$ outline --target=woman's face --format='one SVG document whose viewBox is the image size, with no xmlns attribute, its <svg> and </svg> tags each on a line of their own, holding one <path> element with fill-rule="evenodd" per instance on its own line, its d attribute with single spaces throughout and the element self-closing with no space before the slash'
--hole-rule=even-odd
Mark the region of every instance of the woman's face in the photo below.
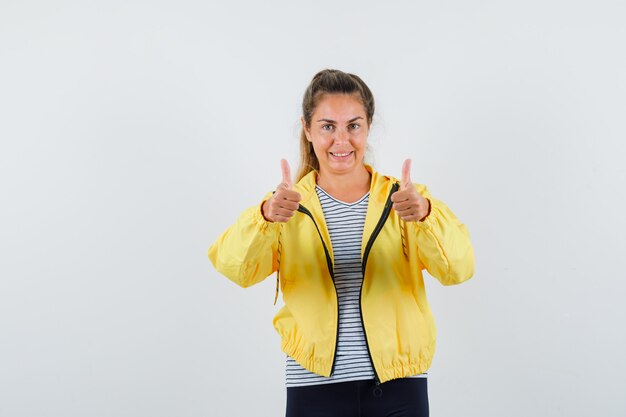
<svg viewBox="0 0 626 417">
<path fill-rule="evenodd" d="M 345 94 L 328 94 L 321 98 L 312 116 L 310 127 L 307 128 L 303 117 L 302 122 L 307 138 L 312 144 L 320 165 L 320 174 L 347 174 L 362 167 L 367 144 L 367 140 L 369 128 L 364 107 L 358 96 Z"/>
</svg>

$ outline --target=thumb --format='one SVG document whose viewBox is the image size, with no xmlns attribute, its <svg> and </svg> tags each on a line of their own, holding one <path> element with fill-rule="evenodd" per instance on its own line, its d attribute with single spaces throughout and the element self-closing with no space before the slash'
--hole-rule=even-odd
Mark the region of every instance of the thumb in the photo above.
<svg viewBox="0 0 626 417">
<path fill-rule="evenodd" d="M 402 176 L 401 187 L 402 189 L 408 188 L 411 184 L 410 174 L 411 170 L 411 159 L 406 159 L 403 164 L 402 172 Z"/>
<path fill-rule="evenodd" d="M 283 184 L 285 184 L 285 188 L 290 189 L 292 185 L 290 167 L 288 161 L 285 159 L 281 159 L 282 181 Z"/>
</svg>

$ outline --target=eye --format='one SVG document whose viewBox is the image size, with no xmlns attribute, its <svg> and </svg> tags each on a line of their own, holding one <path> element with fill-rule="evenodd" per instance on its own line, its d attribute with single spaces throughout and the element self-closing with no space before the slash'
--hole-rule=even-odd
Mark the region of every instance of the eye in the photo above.
<svg viewBox="0 0 626 417">
<path fill-rule="evenodd" d="M 322 125 L 322 130 L 324 130 L 329 131 L 333 129 L 335 127 L 331 124 L 324 124 L 326 125 Z"/>
<path fill-rule="evenodd" d="M 353 130 L 355 130 L 359 128 L 361 126 L 358 123 L 354 123 L 350 125 L 350 128 Z"/>
</svg>

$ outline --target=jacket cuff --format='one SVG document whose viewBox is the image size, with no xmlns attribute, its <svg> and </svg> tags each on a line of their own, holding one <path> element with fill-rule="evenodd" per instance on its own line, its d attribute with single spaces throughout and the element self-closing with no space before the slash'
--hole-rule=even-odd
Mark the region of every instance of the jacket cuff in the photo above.
<svg viewBox="0 0 626 417">
<path fill-rule="evenodd" d="M 270 198 L 273 193 L 268 193 L 263 199 L 259 205 L 257 206 L 253 212 L 253 219 L 255 223 L 259 226 L 261 230 L 265 230 L 269 227 L 273 227 L 273 225 L 278 225 L 278 223 L 269 220 L 265 218 L 262 211 L 262 207 L 265 202 Z"/>
<path fill-rule="evenodd" d="M 438 209 L 436 205 L 433 205 L 433 199 L 427 199 L 429 202 L 429 211 L 427 215 L 420 221 L 414 222 L 418 228 L 425 230 L 430 230 L 438 223 L 437 219 L 437 215 Z"/>
</svg>

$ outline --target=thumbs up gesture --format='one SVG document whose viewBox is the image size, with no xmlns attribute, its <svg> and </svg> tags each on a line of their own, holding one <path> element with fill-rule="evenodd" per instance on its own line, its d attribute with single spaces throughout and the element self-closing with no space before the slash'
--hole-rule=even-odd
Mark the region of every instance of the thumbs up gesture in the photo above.
<svg viewBox="0 0 626 417">
<path fill-rule="evenodd" d="M 265 218 L 272 222 L 288 222 L 298 208 L 301 195 L 297 192 L 291 189 L 292 185 L 290 169 L 287 160 L 281 159 L 282 181 L 278 186 L 272 197 L 264 202 L 262 206 L 262 213 Z"/>
<path fill-rule="evenodd" d="M 411 160 L 407 159 L 403 164 L 402 173 L 402 179 L 400 189 L 394 193 L 391 197 L 393 204 L 393 208 L 397 213 L 401 219 L 407 222 L 412 221 L 421 221 L 427 216 L 430 210 L 430 204 L 429 200 L 420 195 L 410 180 Z"/>
</svg>

